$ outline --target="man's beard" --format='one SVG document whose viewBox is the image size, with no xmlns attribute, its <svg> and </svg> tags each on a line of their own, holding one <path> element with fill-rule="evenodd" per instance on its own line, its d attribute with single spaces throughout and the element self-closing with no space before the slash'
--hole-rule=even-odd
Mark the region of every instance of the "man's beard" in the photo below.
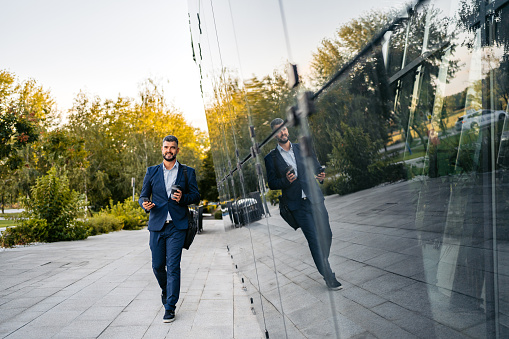
<svg viewBox="0 0 509 339">
<path fill-rule="evenodd" d="M 276 141 L 277 139 L 278 143 L 283 144 L 287 143 L 289 139 L 290 138 L 286 135 L 283 135 L 281 138 L 277 137 L 276 136 Z"/>
<path fill-rule="evenodd" d="M 174 159 L 175 161 L 176 155 L 177 154 L 172 154 L 173 155 L 167 156 L 167 154 L 170 154 L 172 153 L 168 153 L 166 154 L 163 154 L 163 159 L 169 162 L 173 161 Z"/>
</svg>

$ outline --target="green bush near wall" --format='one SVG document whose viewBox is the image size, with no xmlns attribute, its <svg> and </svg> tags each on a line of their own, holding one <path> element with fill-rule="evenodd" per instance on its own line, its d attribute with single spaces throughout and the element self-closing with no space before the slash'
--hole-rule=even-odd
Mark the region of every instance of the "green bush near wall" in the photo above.
<svg viewBox="0 0 509 339">
<path fill-rule="evenodd" d="M 95 235 L 117 231 L 122 229 L 122 221 L 116 217 L 110 214 L 103 212 L 99 212 L 85 222 L 85 225 L 90 235 Z"/>
</svg>

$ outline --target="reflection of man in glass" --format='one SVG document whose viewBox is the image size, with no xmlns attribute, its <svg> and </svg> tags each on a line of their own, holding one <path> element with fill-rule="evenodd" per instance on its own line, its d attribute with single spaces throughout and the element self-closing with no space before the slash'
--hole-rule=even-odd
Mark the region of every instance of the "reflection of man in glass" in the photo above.
<svg viewBox="0 0 509 339">
<path fill-rule="evenodd" d="M 283 196 L 299 226 L 302 230 L 307 240 L 313 259 L 318 270 L 323 277 L 329 289 L 338 290 L 343 287 L 336 279 L 328 261 L 332 239 L 332 234 L 328 219 L 328 214 L 324 204 L 324 197 L 316 183 L 310 188 L 305 179 L 305 166 L 302 158 L 299 144 L 292 144 L 289 140 L 288 128 L 283 127 L 275 137 L 279 145 L 265 157 L 265 161 L 269 187 L 273 190 L 281 189 Z M 318 234 L 313 215 L 313 211 L 321 214 L 324 222 Z M 325 177 L 325 172 L 318 173 L 321 167 L 314 155 L 313 160 L 317 174 L 316 178 L 322 183 Z M 279 128 L 284 122 L 281 118 L 276 118 L 271 123 L 272 130 Z M 314 190 L 314 196 L 318 196 L 318 201 L 309 201 L 310 190 Z M 318 238 L 319 233 L 324 239 Z"/>
</svg>

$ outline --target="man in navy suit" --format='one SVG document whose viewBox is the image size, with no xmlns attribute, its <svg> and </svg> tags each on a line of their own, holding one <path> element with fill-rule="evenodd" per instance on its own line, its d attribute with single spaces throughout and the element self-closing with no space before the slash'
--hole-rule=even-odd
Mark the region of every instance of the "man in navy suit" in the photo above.
<svg viewBox="0 0 509 339">
<path fill-rule="evenodd" d="M 327 211 L 324 204 L 324 197 L 317 183 L 309 186 L 306 180 L 306 170 L 299 144 L 291 144 L 287 128 L 283 127 L 275 137 L 279 145 L 265 157 L 265 162 L 269 188 L 273 190 L 282 190 L 283 197 L 307 240 L 313 259 L 318 270 L 323 277 L 328 288 L 332 290 L 338 290 L 342 288 L 331 269 L 328 259 L 332 242 L 332 234 Z M 322 183 L 326 174 L 320 170 L 321 166 L 313 155 L 313 165 L 317 179 Z M 271 123 L 272 130 L 279 128 L 284 122 L 281 118 L 276 118 Z M 322 221 L 319 232 L 312 213 L 319 213 Z M 318 197 L 315 202 L 310 200 L 311 196 Z M 287 169 L 292 166 L 294 173 Z"/>
<path fill-rule="evenodd" d="M 193 168 L 187 166 L 187 183 L 183 169 L 185 165 L 180 164 L 176 159 L 179 152 L 178 139 L 174 136 L 166 136 L 163 140 L 162 151 L 163 163 L 148 168 L 144 180 L 139 203 L 146 212 L 150 212 L 148 227 L 150 234 L 149 244 L 152 254 L 152 268 L 162 292 L 161 296 L 165 311 L 163 322 L 172 322 L 175 318 L 175 310 L 180 291 L 180 265 L 182 250 L 188 226 L 188 205 L 199 203 L 200 199 L 195 172 Z M 177 185 L 182 188 L 171 194 L 172 185 Z"/>
</svg>

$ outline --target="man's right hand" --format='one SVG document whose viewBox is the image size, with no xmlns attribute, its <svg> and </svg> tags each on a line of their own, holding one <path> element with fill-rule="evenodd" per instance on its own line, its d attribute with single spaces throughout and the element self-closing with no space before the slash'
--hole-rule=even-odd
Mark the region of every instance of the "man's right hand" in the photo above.
<svg viewBox="0 0 509 339">
<path fill-rule="evenodd" d="M 290 173 L 290 172 L 289 170 L 286 174 L 286 176 L 287 180 L 291 183 L 293 183 L 297 178 L 294 173 Z"/>
<path fill-rule="evenodd" d="M 155 204 L 151 202 L 146 201 L 142 203 L 143 208 L 148 211 L 148 210 L 152 209 L 155 205 Z"/>
</svg>

